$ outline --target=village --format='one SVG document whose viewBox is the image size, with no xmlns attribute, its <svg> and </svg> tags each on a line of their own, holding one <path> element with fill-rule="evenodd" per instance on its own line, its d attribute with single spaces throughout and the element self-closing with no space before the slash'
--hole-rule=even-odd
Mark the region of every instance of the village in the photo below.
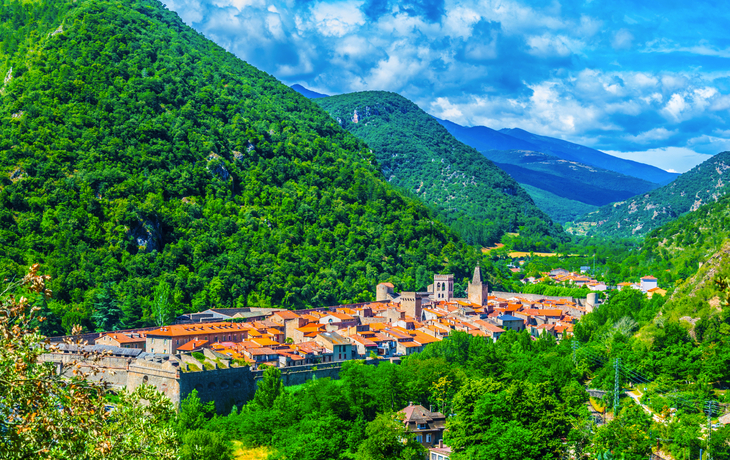
<svg viewBox="0 0 730 460">
<path fill-rule="evenodd" d="M 442 340 L 453 331 L 461 331 L 495 341 L 508 330 L 519 332 L 527 329 L 534 340 L 546 333 L 559 341 L 572 332 L 574 323 L 596 306 L 597 296 L 589 294 L 586 299 L 555 298 L 526 294 L 490 292 L 478 266 L 468 285 L 468 298 L 454 298 L 454 275 L 434 275 L 434 281 L 427 292 L 395 292 L 392 283 L 382 283 L 377 286 L 376 300 L 368 303 L 300 311 L 260 308 L 212 309 L 179 317 L 175 324 L 147 331 L 115 332 L 104 333 L 94 340 L 96 344 L 124 348 L 137 348 L 152 354 L 179 355 L 209 350 L 256 368 L 262 365 L 285 367 L 369 358 L 391 359 L 417 353 L 430 343 Z"/>
</svg>

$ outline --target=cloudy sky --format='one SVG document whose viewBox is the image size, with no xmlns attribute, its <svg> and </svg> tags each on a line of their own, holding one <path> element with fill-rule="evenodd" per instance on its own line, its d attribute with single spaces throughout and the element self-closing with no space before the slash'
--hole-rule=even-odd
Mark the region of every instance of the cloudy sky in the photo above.
<svg viewBox="0 0 730 460">
<path fill-rule="evenodd" d="M 518 127 L 536 133 L 560 138 L 682 173 L 713 154 L 730 149 L 730 34 L 726 33 L 730 14 L 722 2 L 594 0 L 583 1 L 445 0 L 364 0 L 348 1 L 270 0 L 162 0 L 188 24 L 244 60 L 290 84 L 299 83 L 318 92 L 334 94 L 366 90 L 385 90 L 400 93 L 433 115 L 468 126 L 483 125 L 496 129 Z"/>
</svg>

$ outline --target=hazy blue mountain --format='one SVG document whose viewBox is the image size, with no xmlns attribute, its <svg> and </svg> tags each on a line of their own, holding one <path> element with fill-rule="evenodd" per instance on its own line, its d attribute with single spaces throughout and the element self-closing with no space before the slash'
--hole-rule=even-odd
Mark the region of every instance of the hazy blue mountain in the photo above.
<svg viewBox="0 0 730 460">
<path fill-rule="evenodd" d="M 542 152 L 567 160 L 613 171 L 661 185 L 665 185 L 675 179 L 679 174 L 667 172 L 659 168 L 641 163 L 612 156 L 598 150 L 562 140 L 549 137 L 536 135 L 519 128 L 496 130 L 484 126 L 466 127 L 450 121 L 436 118 L 452 135 L 462 142 L 482 152 L 489 150 L 526 150 Z"/>
<path fill-rule="evenodd" d="M 493 129 L 484 126 L 466 127 L 447 120 L 444 120 L 434 117 L 451 134 L 460 141 L 472 147 L 481 152 L 489 150 L 524 150 L 539 151 L 539 147 L 527 141 L 505 134 Z"/>
<path fill-rule="evenodd" d="M 591 205 L 600 206 L 629 198 L 635 195 L 655 189 L 658 185 L 638 178 L 625 175 L 612 171 L 567 160 L 540 152 L 520 150 L 490 150 L 482 153 L 522 184 L 529 184 L 557 195 Z"/>
<path fill-rule="evenodd" d="M 535 150 L 553 155 L 567 160 L 574 161 L 636 177 L 659 184 L 664 185 L 676 179 L 679 175 L 675 173 L 670 173 L 659 168 L 634 161 L 623 159 L 609 155 L 598 150 L 555 138 L 537 135 L 518 128 L 498 130 L 500 133 L 517 138 L 537 146 Z"/>
<path fill-rule="evenodd" d="M 330 95 L 315 92 L 303 86 L 298 84 L 293 84 L 291 88 L 302 95 L 310 99 L 315 99 L 327 97 Z"/>
</svg>

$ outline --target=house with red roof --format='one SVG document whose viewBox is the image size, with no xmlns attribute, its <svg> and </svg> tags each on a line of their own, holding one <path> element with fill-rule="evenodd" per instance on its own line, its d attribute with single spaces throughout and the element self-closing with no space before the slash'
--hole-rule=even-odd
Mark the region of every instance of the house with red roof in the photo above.
<svg viewBox="0 0 730 460">
<path fill-rule="evenodd" d="M 145 349 L 146 337 L 144 333 L 118 333 L 117 332 L 104 334 L 95 340 L 95 345 L 104 345 L 125 348 Z"/>
</svg>

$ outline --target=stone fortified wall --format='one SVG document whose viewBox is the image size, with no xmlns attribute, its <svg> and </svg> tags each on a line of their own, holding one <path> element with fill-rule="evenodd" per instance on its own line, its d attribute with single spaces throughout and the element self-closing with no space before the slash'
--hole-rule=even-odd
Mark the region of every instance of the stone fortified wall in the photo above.
<svg viewBox="0 0 730 460">
<path fill-rule="evenodd" d="M 263 377 L 264 369 L 252 370 L 249 366 L 235 367 L 223 367 L 217 365 L 215 369 L 206 369 L 202 366 L 200 371 L 184 371 L 185 365 L 191 358 L 184 355 L 164 355 L 144 353 L 139 350 L 126 349 L 118 352 L 130 354 L 138 353 L 134 356 L 104 356 L 94 360 L 87 359 L 84 354 L 90 350 L 73 349 L 43 354 L 40 361 L 52 362 L 67 376 L 71 376 L 73 362 L 80 363 L 81 370 L 88 372 L 94 368 L 99 370 L 98 374 L 88 377 L 92 381 L 109 383 L 112 390 L 119 391 L 125 387 L 131 391 L 143 384 L 153 385 L 167 396 L 176 406 L 196 389 L 202 402 L 214 401 L 218 412 L 227 413 L 233 405 L 240 406 L 253 398 L 257 384 Z M 325 378 L 338 379 L 342 362 L 312 365 L 296 366 L 281 369 L 282 379 L 285 386 L 300 385 L 309 380 Z M 377 365 L 379 360 L 365 360 L 366 364 Z M 114 347 L 93 346 L 95 350 Z"/>
</svg>

